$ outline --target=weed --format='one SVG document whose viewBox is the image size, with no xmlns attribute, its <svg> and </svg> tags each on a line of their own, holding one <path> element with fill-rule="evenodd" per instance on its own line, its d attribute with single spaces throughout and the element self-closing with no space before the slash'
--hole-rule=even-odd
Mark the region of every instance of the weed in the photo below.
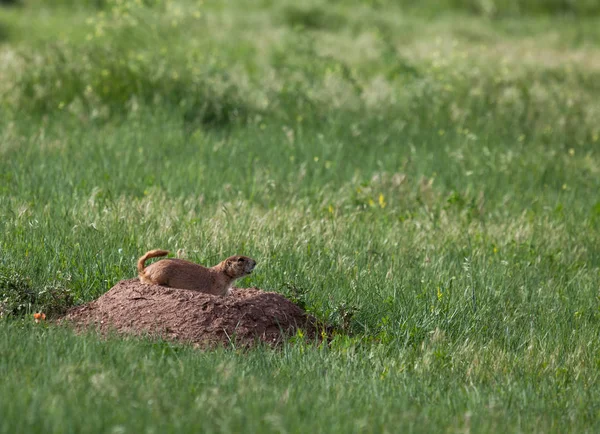
<svg viewBox="0 0 600 434">
<path fill-rule="evenodd" d="M 26 277 L 21 273 L 9 267 L 3 266 L 0 270 L 0 316 L 13 316 L 17 317 L 27 315 L 35 311 L 45 312 L 50 318 L 65 313 L 67 309 L 73 305 L 73 298 L 69 290 L 60 286 L 48 284 L 39 289 L 32 286 L 31 279 Z"/>
</svg>

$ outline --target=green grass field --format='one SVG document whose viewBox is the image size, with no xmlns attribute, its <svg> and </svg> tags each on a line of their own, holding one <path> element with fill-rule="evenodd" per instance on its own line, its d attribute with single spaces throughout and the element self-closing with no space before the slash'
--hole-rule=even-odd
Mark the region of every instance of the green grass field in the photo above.
<svg viewBox="0 0 600 434">
<path fill-rule="evenodd" d="M 480 432 L 591 433 L 600 431 L 600 5 L 596 0 L 311 1 L 27 0 L 16 4 L 0 3 L 0 422 L 2 433 L 335 432 Z M 234 253 L 257 258 L 257 272 L 238 283 L 283 293 L 339 330 L 329 346 L 293 339 L 278 351 L 267 348 L 204 351 L 160 341 L 79 336 L 64 327 L 33 323 L 32 313 L 41 310 L 54 317 L 71 305 L 94 300 L 121 279 L 134 277 L 136 259 L 149 248 L 184 249 L 190 260 L 211 265 Z"/>
</svg>

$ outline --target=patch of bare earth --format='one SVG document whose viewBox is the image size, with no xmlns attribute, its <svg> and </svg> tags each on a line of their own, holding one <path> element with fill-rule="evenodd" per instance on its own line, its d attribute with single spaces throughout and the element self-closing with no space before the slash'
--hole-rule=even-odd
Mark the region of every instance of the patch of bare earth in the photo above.
<svg viewBox="0 0 600 434">
<path fill-rule="evenodd" d="M 67 321 L 79 329 L 94 328 L 103 333 L 114 331 L 124 334 L 155 336 L 170 340 L 206 346 L 223 345 L 249 346 L 261 342 L 275 346 L 281 344 L 286 337 L 295 333 L 299 328 L 310 338 L 316 335 L 316 320 L 280 294 L 262 291 L 256 288 L 233 288 L 230 296 L 222 297 L 188 290 L 143 284 L 137 279 L 123 280 L 95 301 L 71 309 L 61 321 Z"/>
</svg>

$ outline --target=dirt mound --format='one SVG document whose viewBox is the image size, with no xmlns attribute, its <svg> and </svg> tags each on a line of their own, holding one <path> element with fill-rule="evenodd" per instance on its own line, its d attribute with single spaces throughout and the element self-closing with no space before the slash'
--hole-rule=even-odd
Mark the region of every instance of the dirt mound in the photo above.
<svg viewBox="0 0 600 434">
<path fill-rule="evenodd" d="M 281 295 L 273 292 L 265 292 L 257 288 L 239 289 L 232 289 L 230 296 L 222 297 L 186 290 L 143 284 L 137 279 L 123 280 L 95 301 L 72 309 L 67 314 L 64 319 L 74 324 L 77 328 L 96 327 L 101 332 L 115 331 L 121 333 L 159 336 L 166 339 L 203 345 L 228 344 L 247 346 L 260 341 L 273 345 L 280 344 L 286 335 L 294 334 L 298 328 L 302 328 L 307 336 L 314 337 L 316 329 L 316 321 L 297 306 Z"/>
</svg>

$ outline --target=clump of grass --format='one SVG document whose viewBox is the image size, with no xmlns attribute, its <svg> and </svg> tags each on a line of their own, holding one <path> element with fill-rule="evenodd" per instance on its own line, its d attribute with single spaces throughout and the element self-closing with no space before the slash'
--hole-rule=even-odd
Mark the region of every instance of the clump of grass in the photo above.
<svg viewBox="0 0 600 434">
<path fill-rule="evenodd" d="M 31 312 L 33 306 L 36 298 L 29 279 L 28 279 L 16 271 L 3 265 L 0 269 L 0 315 L 14 315 L 18 316 Z"/>
<path fill-rule="evenodd" d="M 22 273 L 8 266 L 0 266 L 0 316 L 9 316 L 20 317 L 31 313 L 35 311 L 42 311 L 50 317 L 62 314 L 73 305 L 74 300 L 69 290 L 57 284 L 49 284 L 45 285 L 41 288 L 37 288 L 32 285 L 32 281 Z"/>
</svg>

